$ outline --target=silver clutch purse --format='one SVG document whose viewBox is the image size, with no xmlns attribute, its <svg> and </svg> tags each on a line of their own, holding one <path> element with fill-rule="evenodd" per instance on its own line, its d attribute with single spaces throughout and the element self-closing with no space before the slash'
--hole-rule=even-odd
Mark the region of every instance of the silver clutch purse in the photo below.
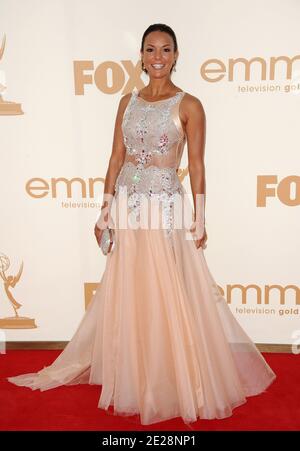
<svg viewBox="0 0 300 451">
<path fill-rule="evenodd" d="M 109 253 L 113 251 L 115 244 L 115 230 L 108 227 L 103 231 L 102 235 L 100 245 L 102 252 L 105 256 Z"/>
</svg>

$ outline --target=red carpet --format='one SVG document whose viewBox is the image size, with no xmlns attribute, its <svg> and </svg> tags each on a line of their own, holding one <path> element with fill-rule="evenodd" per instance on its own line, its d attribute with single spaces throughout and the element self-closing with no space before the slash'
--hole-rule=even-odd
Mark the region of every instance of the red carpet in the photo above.
<svg viewBox="0 0 300 451">
<path fill-rule="evenodd" d="M 0 356 L 0 431 L 33 430 L 102 430 L 106 431 L 127 430 L 183 431 L 188 430 L 227 430 L 231 431 L 246 430 L 300 430 L 300 376 L 299 355 L 287 354 L 263 354 L 267 361 L 277 375 L 277 379 L 266 392 L 258 396 L 248 398 L 247 403 L 235 409 L 231 417 L 221 420 L 199 420 L 191 425 L 191 428 L 187 427 L 180 418 L 145 426 L 140 425 L 138 416 L 124 417 L 114 416 L 112 408 L 109 413 L 97 407 L 101 387 L 88 385 L 66 386 L 43 392 L 32 390 L 28 388 L 15 386 L 6 381 L 4 377 L 29 372 L 35 372 L 48 365 L 58 356 L 61 351 L 28 351 L 8 351 Z"/>
</svg>

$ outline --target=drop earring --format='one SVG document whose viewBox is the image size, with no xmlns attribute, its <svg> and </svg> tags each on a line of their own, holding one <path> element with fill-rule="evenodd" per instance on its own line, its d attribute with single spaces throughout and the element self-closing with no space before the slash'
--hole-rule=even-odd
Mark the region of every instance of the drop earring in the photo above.
<svg viewBox="0 0 300 451">
<path fill-rule="evenodd" d="M 142 70 L 147 74 L 148 71 L 146 69 L 142 60 Z"/>
</svg>

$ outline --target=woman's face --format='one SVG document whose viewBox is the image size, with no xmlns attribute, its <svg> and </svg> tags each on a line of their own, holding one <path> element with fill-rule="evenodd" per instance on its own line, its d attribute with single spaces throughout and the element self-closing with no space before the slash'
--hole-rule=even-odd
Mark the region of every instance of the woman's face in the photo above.
<svg viewBox="0 0 300 451">
<path fill-rule="evenodd" d="M 148 72 L 148 76 L 155 78 L 160 78 L 164 77 L 169 76 L 172 67 L 177 59 L 178 55 L 178 51 L 174 53 L 174 43 L 172 37 L 168 33 L 159 31 L 155 31 L 148 34 L 145 39 L 144 44 L 144 49 L 141 53 L 141 59 L 144 63 L 144 66 Z"/>
</svg>

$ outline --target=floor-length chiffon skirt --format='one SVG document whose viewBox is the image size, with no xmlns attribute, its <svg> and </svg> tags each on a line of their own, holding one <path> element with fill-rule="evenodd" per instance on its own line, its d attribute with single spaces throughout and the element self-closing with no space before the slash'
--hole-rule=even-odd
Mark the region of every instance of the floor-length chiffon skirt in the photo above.
<svg viewBox="0 0 300 451">
<path fill-rule="evenodd" d="M 186 230 L 175 229 L 171 238 L 166 239 L 164 230 L 116 229 L 116 247 L 107 258 L 105 271 L 85 314 L 75 334 L 64 350 L 52 364 L 38 372 L 7 378 L 10 382 L 33 389 L 48 390 L 62 385 L 77 384 L 97 384 L 102 386 L 98 407 L 106 410 L 112 405 L 116 415 L 128 415 L 139 414 L 141 423 L 145 425 L 180 416 L 186 424 L 201 418 L 205 419 L 224 418 L 230 416 L 233 408 L 245 403 L 247 396 L 257 395 L 265 390 L 276 377 L 254 344 L 236 320 L 211 275 L 202 248 L 197 249 L 194 242 L 186 239 Z"/>
</svg>

